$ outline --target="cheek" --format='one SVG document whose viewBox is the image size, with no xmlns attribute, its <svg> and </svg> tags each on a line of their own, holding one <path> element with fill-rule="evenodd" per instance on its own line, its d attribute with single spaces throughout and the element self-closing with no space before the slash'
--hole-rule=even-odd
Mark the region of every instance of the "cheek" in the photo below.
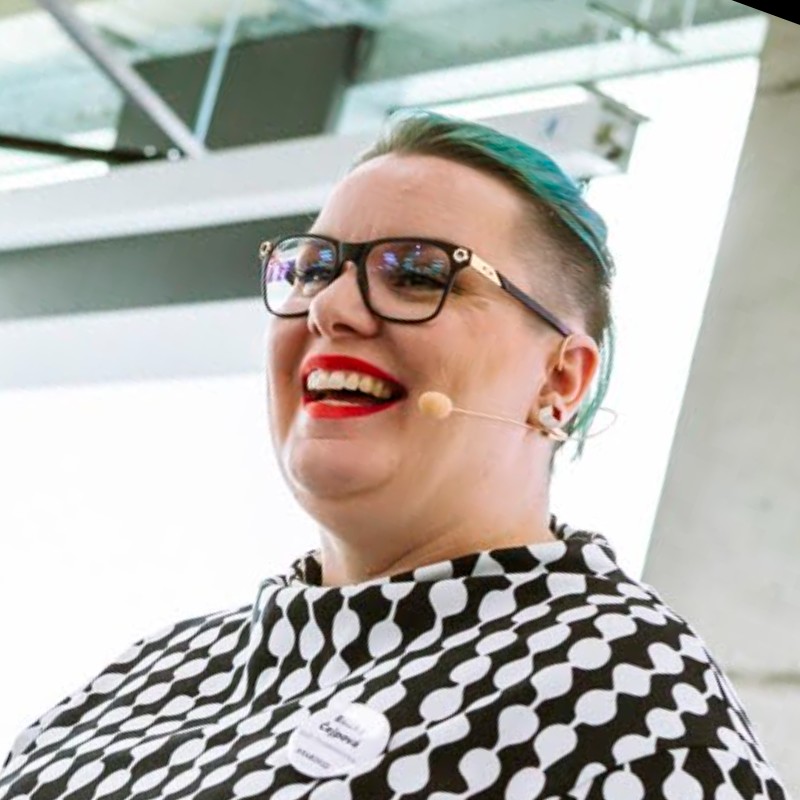
<svg viewBox="0 0 800 800">
<path fill-rule="evenodd" d="M 267 394 L 272 425 L 277 424 L 282 427 L 287 423 L 287 413 L 298 402 L 300 391 L 297 375 L 305 352 L 305 320 L 273 320 L 269 325 L 265 335 Z"/>
<path fill-rule="evenodd" d="M 309 335 L 305 318 L 283 319 L 271 317 L 266 329 L 264 339 L 266 350 L 268 367 L 273 374 L 296 372 L 307 347 Z"/>
<path fill-rule="evenodd" d="M 536 376 L 540 366 L 537 354 L 537 343 L 523 324 L 515 324 L 510 320 L 499 319 L 495 316 L 493 320 L 487 315 L 482 322 L 476 320 L 470 330 L 471 354 L 465 365 L 466 378 L 478 393 L 496 395 L 495 401 L 508 408 L 516 408 L 529 402 L 529 395 L 535 391 Z"/>
</svg>

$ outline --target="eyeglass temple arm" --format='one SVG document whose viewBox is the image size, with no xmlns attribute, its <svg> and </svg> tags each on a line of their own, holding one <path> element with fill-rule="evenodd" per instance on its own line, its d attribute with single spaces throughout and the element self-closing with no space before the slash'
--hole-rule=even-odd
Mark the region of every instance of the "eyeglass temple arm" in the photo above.
<svg viewBox="0 0 800 800">
<path fill-rule="evenodd" d="M 471 258 L 469 266 L 503 289 L 524 305 L 543 319 L 564 336 L 569 336 L 572 332 L 570 328 L 565 325 L 554 315 L 483 260 L 473 254 Z"/>
</svg>

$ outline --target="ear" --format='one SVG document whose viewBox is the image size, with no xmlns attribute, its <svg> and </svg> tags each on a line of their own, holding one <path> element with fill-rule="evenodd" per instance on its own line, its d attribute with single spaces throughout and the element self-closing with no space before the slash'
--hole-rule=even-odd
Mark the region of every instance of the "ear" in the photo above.
<svg viewBox="0 0 800 800">
<path fill-rule="evenodd" d="M 532 419 L 536 418 L 542 406 L 553 405 L 562 427 L 575 415 L 590 387 L 600 364 L 600 353 L 597 343 L 590 335 L 582 333 L 575 333 L 559 341 L 548 359 L 546 377 L 536 401 L 536 406 L 532 411 Z"/>
</svg>

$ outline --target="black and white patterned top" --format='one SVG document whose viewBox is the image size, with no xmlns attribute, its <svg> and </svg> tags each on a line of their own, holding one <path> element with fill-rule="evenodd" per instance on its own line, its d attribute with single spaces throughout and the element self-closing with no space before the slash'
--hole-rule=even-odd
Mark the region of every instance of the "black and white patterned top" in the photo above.
<svg viewBox="0 0 800 800">
<path fill-rule="evenodd" d="M 556 542 L 475 553 L 400 574 L 344 587 L 322 587 L 320 566 L 313 552 L 296 561 L 290 574 L 264 581 L 254 606 L 184 621 L 137 643 L 83 689 L 63 701 L 18 738 L 0 776 L 0 800 L 119 800 L 156 798 L 310 800 L 453 799 L 697 800 L 782 799 L 786 797 L 734 692 L 698 636 L 652 590 L 626 577 L 603 537 L 563 526 L 551 517 Z"/>
</svg>

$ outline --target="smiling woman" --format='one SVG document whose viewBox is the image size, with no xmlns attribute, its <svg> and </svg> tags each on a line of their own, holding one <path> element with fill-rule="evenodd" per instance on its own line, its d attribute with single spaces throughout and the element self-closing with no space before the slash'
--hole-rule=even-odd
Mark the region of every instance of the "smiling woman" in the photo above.
<svg viewBox="0 0 800 800">
<path fill-rule="evenodd" d="M 18 738 L 0 779 L 0 798 L 296 798 L 365 800 L 454 797 L 513 800 L 540 798 L 785 798 L 735 693 L 698 635 L 650 589 L 624 574 L 604 537 L 559 522 L 548 507 L 553 454 L 568 435 L 583 443 L 610 376 L 613 346 L 609 293 L 613 271 L 602 223 L 573 183 L 542 153 L 480 125 L 419 113 L 395 120 L 386 135 L 337 185 L 311 228 L 262 244 L 262 290 L 271 318 L 267 338 L 267 383 L 272 441 L 284 476 L 298 502 L 319 523 L 319 548 L 298 557 L 287 574 L 266 578 L 251 606 L 181 622 L 135 644 L 82 689 L 48 712 Z M 419 400 L 434 391 L 478 415 L 424 415 Z"/>
</svg>

